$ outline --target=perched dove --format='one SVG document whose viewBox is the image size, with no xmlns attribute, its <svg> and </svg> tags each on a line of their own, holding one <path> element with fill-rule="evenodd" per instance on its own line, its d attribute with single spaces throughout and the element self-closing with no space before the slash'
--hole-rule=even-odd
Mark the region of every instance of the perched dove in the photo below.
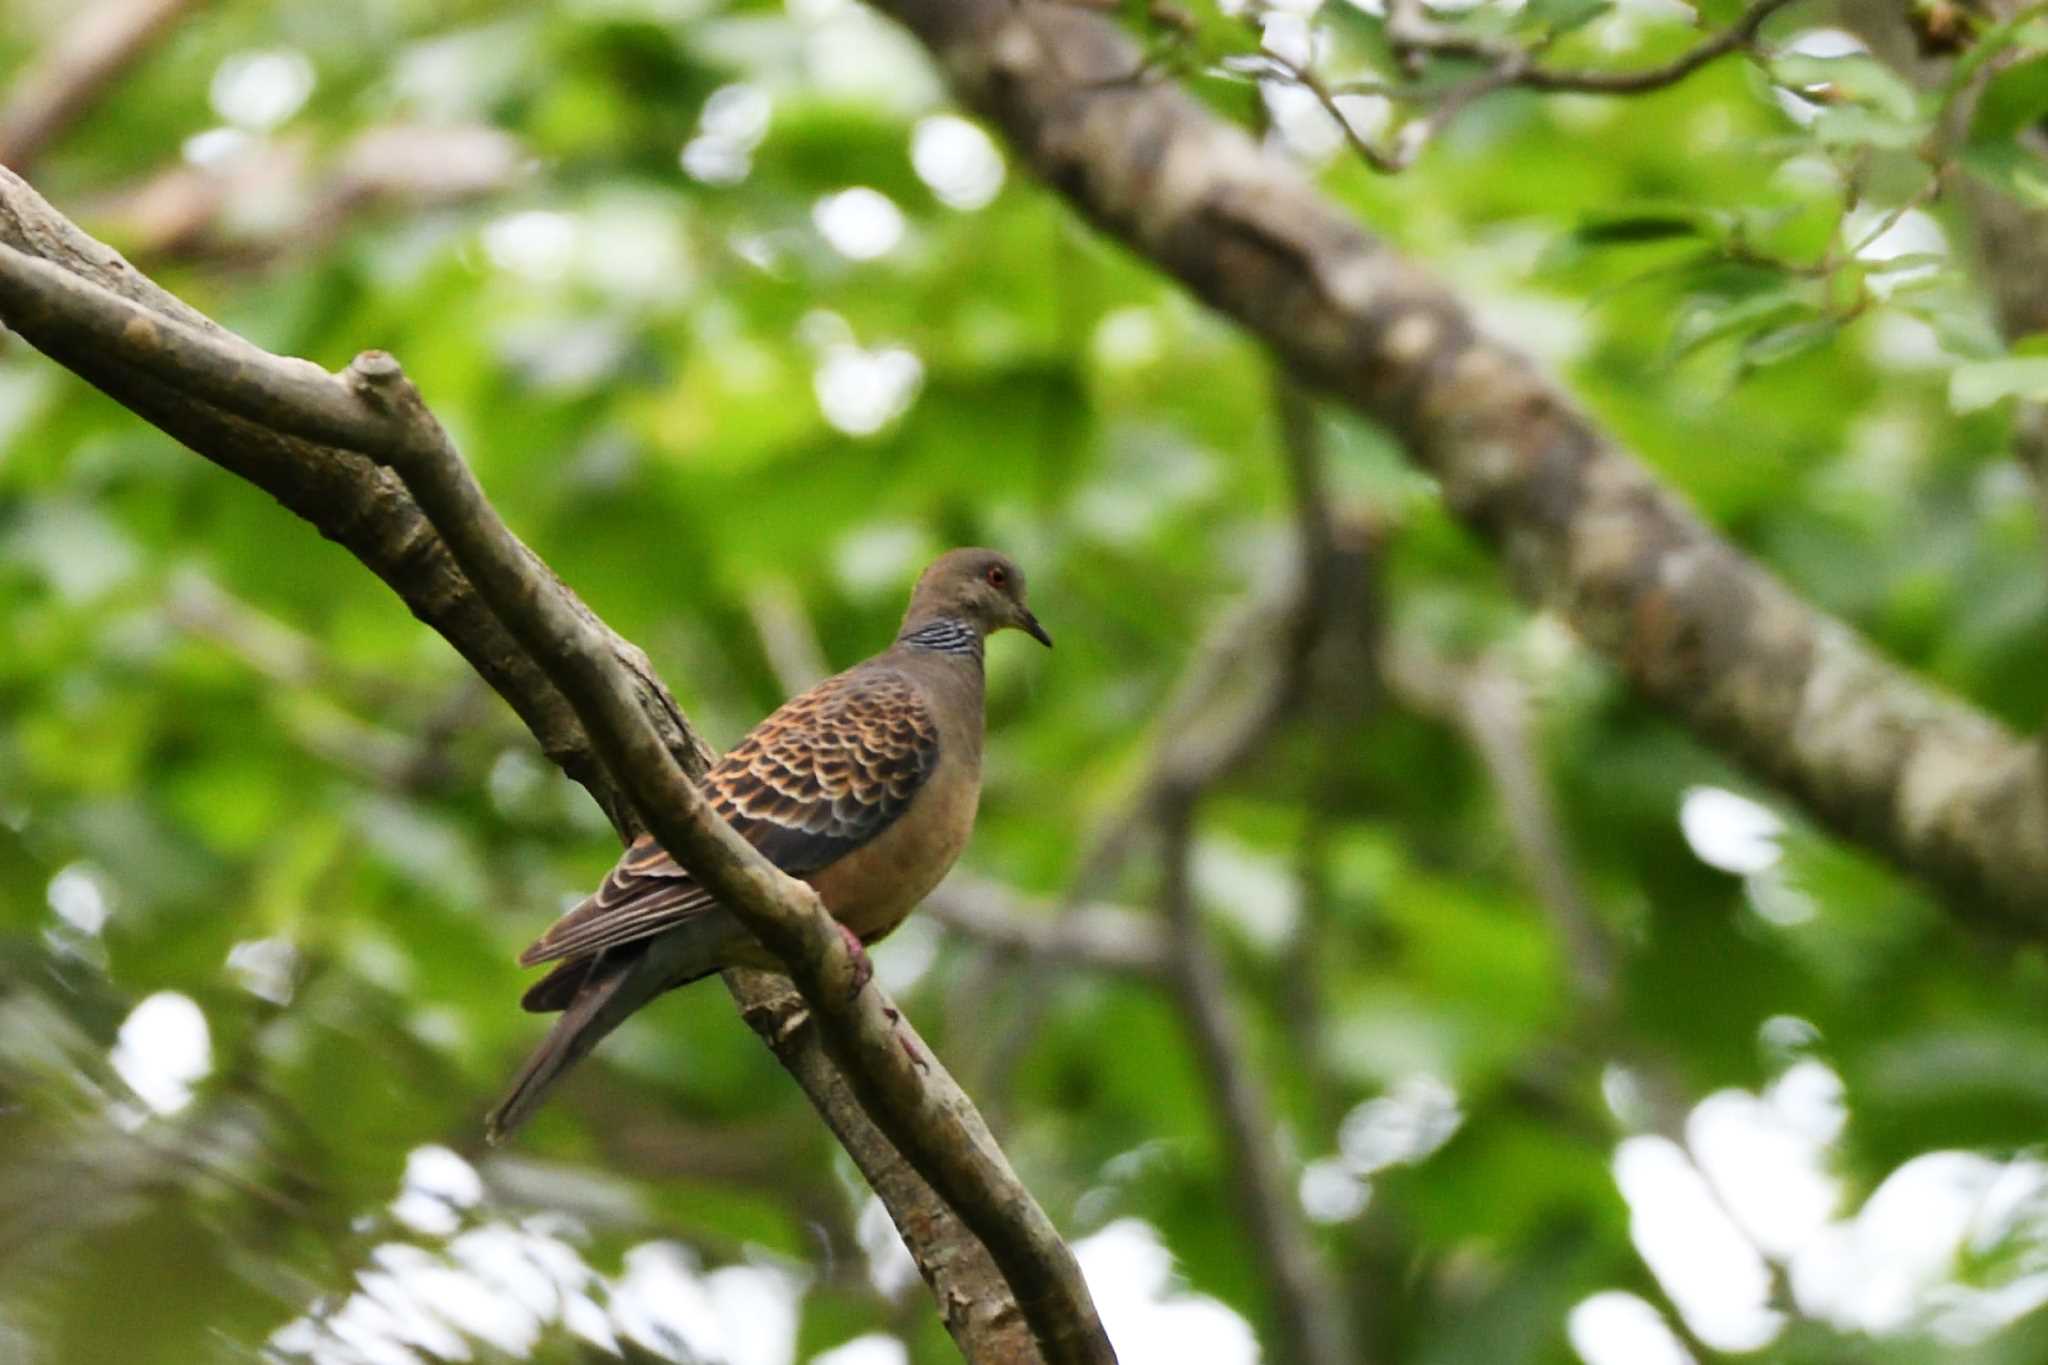
<svg viewBox="0 0 2048 1365">
<path fill-rule="evenodd" d="M 936 559 L 919 578 L 898 636 L 891 648 L 787 701 L 745 737 L 703 779 L 712 807 L 779 868 L 810 883 L 846 932 L 869 944 L 888 934 L 946 874 L 969 838 L 978 803 L 984 718 L 983 642 L 987 634 L 1017 627 L 1050 647 L 1051 640 L 1026 605 L 1024 574 L 1006 556 L 987 549 L 957 549 Z M 525 1009 L 562 1015 L 486 1123 L 495 1142 L 523 1123 L 562 1074 L 623 1020 L 655 996 L 727 967 L 779 965 L 740 923 L 647 835 L 630 846 L 596 892 L 560 919 L 521 956 L 521 964 L 560 963 L 523 996 Z"/>
</svg>

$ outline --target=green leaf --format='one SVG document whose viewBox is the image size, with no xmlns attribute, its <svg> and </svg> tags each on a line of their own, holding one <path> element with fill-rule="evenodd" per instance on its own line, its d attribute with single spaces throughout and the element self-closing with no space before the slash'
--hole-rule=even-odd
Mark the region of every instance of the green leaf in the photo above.
<svg viewBox="0 0 2048 1365">
<path fill-rule="evenodd" d="M 1525 12 L 1526 17 L 1552 39 L 1564 37 L 1602 18 L 1613 9 L 1612 0 L 1532 0 Z"/>
<path fill-rule="evenodd" d="M 1640 214 L 1588 220 L 1573 230 L 1571 240 L 1579 245 L 1592 246 L 1645 243 L 1703 236 L 1703 230 L 1698 218 L 1677 214 Z"/>
<path fill-rule="evenodd" d="M 2000 71 L 1986 84 L 1973 112 L 1967 142 L 1972 145 L 2010 142 L 2023 130 L 2048 116 L 2048 56 L 2040 56 Z"/>
<path fill-rule="evenodd" d="M 2048 51 L 2048 26 L 2038 12 L 2027 12 L 1984 30 L 1951 67 L 1939 98 L 1945 103 L 1966 87 L 1982 67 L 2013 48 L 2034 52 Z"/>
<path fill-rule="evenodd" d="M 1792 325 L 1811 317 L 1817 311 L 1810 302 L 1787 289 L 1781 288 L 1731 303 L 1718 299 L 1696 302 L 1694 308 L 1681 319 L 1672 336 L 1669 352 L 1673 360 L 1682 359 L 1717 341 L 1735 336 Z"/>
<path fill-rule="evenodd" d="M 1911 151 L 1925 141 L 1928 130 L 1922 123 L 1901 120 L 1888 113 L 1861 105 L 1849 104 L 1823 108 L 1811 127 L 1814 137 L 1825 146 L 1849 149 L 1867 148 L 1885 151 Z"/>
<path fill-rule="evenodd" d="M 1741 354 L 1741 367 L 1745 372 L 1784 362 L 1826 346 L 1840 329 L 1840 322 L 1832 317 L 1817 317 L 1765 330 L 1749 337 L 1744 343 Z"/>
<path fill-rule="evenodd" d="M 2048 208 L 2048 164 L 2015 141 L 1982 141 L 1965 147 L 1958 158 L 1965 168 L 1984 180 L 2034 208 Z"/>
<path fill-rule="evenodd" d="M 1959 414 L 1977 411 L 2009 398 L 2038 401 L 2048 400 L 2048 356 L 2034 355 L 1973 362 L 1958 366 L 1950 375 L 1949 404 Z"/>
<path fill-rule="evenodd" d="M 1776 58 L 1770 64 L 1771 75 L 1781 84 L 1796 91 L 1809 92 L 1825 88 L 1835 98 L 1865 106 L 1897 122 L 1919 121 L 1921 114 L 1921 100 L 1914 88 L 1894 71 L 1864 54 L 1822 58 L 1790 53 Z"/>
</svg>

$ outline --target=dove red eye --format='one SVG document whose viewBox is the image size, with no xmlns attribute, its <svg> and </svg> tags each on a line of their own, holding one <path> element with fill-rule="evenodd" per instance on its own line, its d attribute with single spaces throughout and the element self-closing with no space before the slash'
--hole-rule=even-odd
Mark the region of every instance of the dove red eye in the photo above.
<svg viewBox="0 0 2048 1365">
<path fill-rule="evenodd" d="M 986 581 L 992 586 L 998 588 L 1004 588 L 1008 581 L 1008 573 L 1000 564 L 987 568 L 985 575 Z"/>
</svg>

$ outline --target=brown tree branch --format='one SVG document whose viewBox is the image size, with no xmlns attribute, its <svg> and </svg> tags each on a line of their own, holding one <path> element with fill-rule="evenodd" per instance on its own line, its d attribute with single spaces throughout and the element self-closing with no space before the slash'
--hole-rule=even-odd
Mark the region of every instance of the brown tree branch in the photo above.
<svg viewBox="0 0 2048 1365">
<path fill-rule="evenodd" d="M 781 872 L 714 811 L 702 790 L 676 762 L 639 706 L 630 675 L 618 667 L 603 631 L 505 526 L 440 426 L 389 354 L 371 351 L 357 358 L 341 381 L 374 416 L 359 446 L 400 474 L 475 587 L 569 699 L 607 770 L 618 778 L 659 843 L 783 962 L 842 1071 L 876 1124 L 969 1226 L 1000 1267 L 1048 1362 L 1101 1362 L 1115 1359 L 1070 1249 L 1018 1180 L 968 1099 L 923 1049 L 878 985 L 864 979 L 850 946 L 810 887 Z M 320 438 L 355 425 L 310 389 L 290 416 L 304 422 L 299 434 Z M 681 941 L 656 937 L 646 951 L 656 964 Z M 253 410 L 276 411 L 267 392 L 248 403 Z M 186 375 L 206 393 L 196 368 Z"/>
<path fill-rule="evenodd" d="M 531 152 L 505 131 L 477 123 L 441 126 L 404 124 L 370 126 L 338 148 L 322 148 L 306 135 L 255 139 L 218 163 L 169 165 L 137 183 L 94 198 L 80 213 L 138 258 L 156 265 L 167 259 L 196 260 L 233 268 L 259 268 L 324 246 L 357 220 L 381 211 L 417 213 L 478 200 L 513 188 L 531 173 Z M 280 210 L 255 224 L 236 223 L 231 208 L 254 198 Z"/>
<path fill-rule="evenodd" d="M 40 153 L 64 133 L 107 87 L 155 45 L 194 4 L 194 0 L 104 0 L 76 18 L 46 53 L 18 79 L 0 114 L 0 165 L 25 172 Z"/>
<path fill-rule="evenodd" d="M 475 594 L 399 481 L 357 453 L 294 438 L 228 413 L 101 351 L 87 339 L 65 339 L 8 313 L 6 323 L 40 350 L 207 459 L 261 488 L 356 556 L 450 644 L 513 708 L 552 761 L 588 789 L 620 829 L 637 833 L 637 818 L 595 758 L 568 703 Z M 0 166 L 0 244 L 54 265 L 170 320 L 226 338 L 229 334 L 139 273 L 122 257 L 59 215 L 19 177 Z M 638 673 L 670 749 L 694 772 L 708 766 L 712 751 L 687 724 L 635 645 L 614 639 L 621 661 Z"/>
<path fill-rule="evenodd" d="M 1992 906 L 2036 934 L 2048 930 L 2048 776 L 2031 747 L 1992 719 L 1884 660 L 1850 629 L 1809 604 L 1714 532 L 1582 414 L 1519 353 L 1480 336 L 1467 310 L 1438 281 L 1365 232 L 1288 166 L 1172 86 L 1116 81 L 1137 64 L 1134 46 L 1114 24 L 1074 7 L 1028 0 L 878 0 L 935 51 L 965 101 L 991 116 L 1030 167 L 1092 219 L 1271 345 L 1298 375 L 1387 427 L 1440 482 L 1451 509 L 1499 550 L 1523 596 L 1557 611 L 1644 696 L 1798 802 L 1823 824 L 1953 893 L 1965 907 Z"/>
<path fill-rule="evenodd" d="M 944 925 L 985 945 L 1059 965 L 1070 965 L 1147 978 L 1162 977 L 1167 967 L 1167 948 L 1155 918 L 1113 905 L 1090 903 L 1065 908 L 1049 906 L 1026 908 L 1025 898 L 997 883 L 955 871 L 922 907 Z"/>
<path fill-rule="evenodd" d="M 61 218 L 17 177 L 0 170 L 0 319 L 33 344 L 206 456 L 263 487 L 354 552 L 506 696 L 555 760 L 598 795 L 625 834 L 639 828 L 630 792 L 598 758 L 568 697 L 479 595 L 406 485 L 363 456 L 306 436 L 315 432 L 416 461 L 444 454 L 426 419 L 376 360 L 359 367 L 359 388 L 306 364 L 267 356 L 157 289 L 116 255 Z M 988 1253 L 830 1079 L 819 1033 L 752 979 L 732 982 L 756 1028 L 772 1028 L 782 1057 L 871 1173 L 897 1162 L 901 1178 L 877 1186 L 913 1253 L 936 1288 L 961 1348 L 975 1360 L 1108 1359 L 1108 1349 L 1064 1245 L 1041 1245 L 1049 1227 L 1012 1178 L 965 1196 L 982 1220 L 1001 1219 L 1014 1230 L 997 1241 L 1011 1261 L 1051 1258 L 1013 1273 L 1026 1287 L 1021 1296 L 986 1273 Z M 575 682 L 591 690 L 582 700 L 624 731 L 634 774 L 653 768 L 657 796 L 688 796 L 709 755 L 637 650 L 611 634 L 508 533 L 470 547 L 479 566 L 540 599 L 550 629 L 577 646 Z M 953 1174 L 1001 1165 L 973 1116 L 933 1097 L 957 1092 L 935 1067 L 930 1077 L 908 1076 L 921 1090 L 920 1118 L 951 1139 Z M 776 873 L 747 851 L 722 847 L 715 831 L 680 851 L 718 854 L 716 877 L 734 875 L 754 893 L 777 894 Z M 1056 1348 L 1042 1355 L 1008 1323 L 1028 1317 L 1039 1324 L 1078 1305 L 1079 1321 L 1045 1327 Z M 814 980 L 846 969 L 843 945 L 830 946 L 803 967 Z M 882 1008 L 877 991 L 863 991 L 855 1001 L 834 1000 L 873 1028 Z M 443 517 L 463 510 L 460 482 L 436 486 Z M 367 397 L 397 392 L 388 414 Z M 899 1060 L 894 1032 L 886 1032 L 891 1066 Z M 251 419 L 252 412 L 284 424 L 284 431 Z M 536 603 L 507 599 L 515 613 Z"/>
<path fill-rule="evenodd" d="M 1278 1359 L 1303 1365 L 1354 1365 L 1345 1315 L 1309 1237 L 1298 1199 L 1279 1159 L 1280 1134 L 1271 1103 L 1231 1007 L 1228 981 L 1201 922 L 1190 882 L 1189 867 L 1194 801 L 1177 802 L 1160 816 L 1162 875 L 1160 899 L 1166 920 L 1170 989 L 1188 1028 L 1198 1063 L 1208 1083 L 1227 1151 L 1239 1213 L 1272 1298 Z"/>
<path fill-rule="evenodd" d="M 610 634 L 504 525 L 440 426 L 388 353 L 364 352 L 339 378 L 159 315 L 11 248 L 0 247 L 0 309 L 61 345 L 91 346 L 250 421 L 306 439 L 356 450 L 397 472 L 478 593 L 569 701 L 597 753 L 660 843 L 785 963 L 869 1113 L 977 1235 L 1004 1271 L 1048 1361 L 1114 1360 L 1070 1251 L 1009 1168 L 965 1096 L 920 1048 L 878 987 L 865 988 L 847 943 L 809 887 L 781 873 L 719 817 L 645 714 L 632 674 L 619 667 Z M 648 951 L 658 962 L 668 941 L 656 938 Z"/>
<path fill-rule="evenodd" d="M 1529 690 L 1507 665 L 1492 659 L 1463 664 L 1446 659 L 1420 639 L 1405 635 L 1387 640 L 1380 668 L 1389 688 L 1406 708 L 1439 719 L 1462 733 L 1486 769 L 1514 845 L 1538 902 L 1553 922 L 1581 1007 L 1600 1015 L 1613 1001 L 1619 973 L 1612 941 L 1585 892 L 1574 860 L 1566 849 L 1528 723 Z"/>
<path fill-rule="evenodd" d="M 1159 833 L 1167 985 L 1184 1020 L 1222 1132 L 1242 1221 L 1271 1298 L 1279 1358 L 1302 1365 L 1344 1365 L 1354 1359 L 1347 1317 L 1311 1239 L 1281 1156 L 1279 1122 L 1233 1007 L 1229 984 L 1199 911 L 1191 883 L 1191 845 L 1199 806 L 1211 789 L 1263 752 L 1305 693 L 1316 649 L 1331 617 L 1334 545 L 1313 406 L 1283 379 L 1276 386 L 1276 413 L 1296 511 L 1298 555 L 1292 581 L 1271 612 L 1254 617 L 1263 638 L 1244 658 L 1252 673 L 1248 691 L 1196 723 L 1169 727 L 1155 757 L 1143 802 Z"/>
<path fill-rule="evenodd" d="M 1016 1293 L 991 1253 L 873 1120 L 827 1052 L 803 1000 L 786 979 L 760 972 L 736 970 L 726 973 L 727 986 L 746 1021 L 789 1070 L 891 1216 L 929 1288 L 950 1334 L 972 1365 L 1032 1365 L 1069 1358 L 1043 1351 Z"/>
</svg>

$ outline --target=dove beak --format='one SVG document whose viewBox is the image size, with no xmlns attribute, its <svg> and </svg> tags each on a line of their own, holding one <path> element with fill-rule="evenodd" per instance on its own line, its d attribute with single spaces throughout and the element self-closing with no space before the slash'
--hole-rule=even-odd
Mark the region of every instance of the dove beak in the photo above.
<svg viewBox="0 0 2048 1365">
<path fill-rule="evenodd" d="M 1020 607 L 1019 627 L 1047 648 L 1053 647 L 1052 639 L 1035 616 L 1028 609 Z"/>
</svg>

